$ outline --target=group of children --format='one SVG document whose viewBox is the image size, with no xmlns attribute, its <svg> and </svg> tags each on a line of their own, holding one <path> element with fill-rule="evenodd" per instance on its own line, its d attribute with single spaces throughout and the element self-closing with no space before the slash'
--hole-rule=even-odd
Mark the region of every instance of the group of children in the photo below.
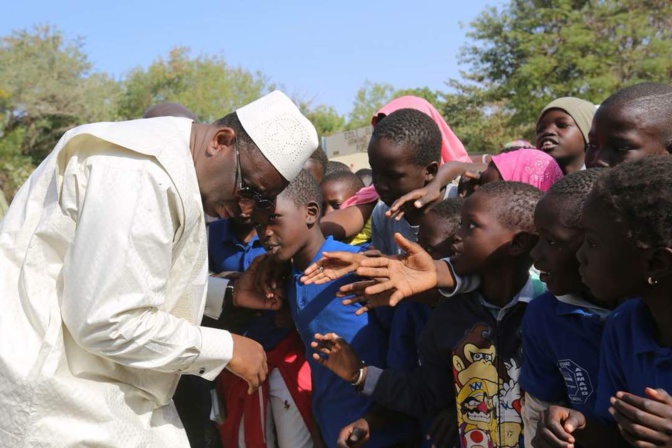
<svg viewBox="0 0 672 448">
<path fill-rule="evenodd" d="M 220 430 L 225 446 L 408 446 L 515 447 L 670 446 L 672 439 L 672 337 L 672 253 L 672 86 L 644 83 L 618 91 L 597 108 L 586 101 L 566 97 L 550 103 L 539 116 L 535 149 L 519 145 L 477 165 L 468 161 L 459 141 L 429 104 L 407 99 L 378 112 L 368 150 L 373 188 L 368 190 L 354 173 L 339 169 L 325 176 L 325 158 L 317 154 L 277 199 L 274 210 L 258 210 L 237 221 L 211 223 L 209 241 L 212 272 L 239 278 L 236 284 L 252 284 L 260 278 L 258 264 L 277 273 L 273 289 L 287 309 L 267 312 L 224 312 L 221 319 L 241 314 L 225 325 L 260 342 L 268 352 L 270 385 L 251 399 L 231 375 L 220 377 L 218 389 L 228 413 Z M 235 288 L 233 295 L 246 294 L 267 303 L 263 285 L 256 288 Z M 330 232 L 341 218 L 343 234 Z M 366 223 L 370 223 L 371 248 L 367 241 Z M 351 219 L 348 210 L 357 207 L 358 216 Z M 398 303 L 396 307 L 375 307 L 382 303 Z M 274 395 L 274 382 L 285 387 Z"/>
</svg>

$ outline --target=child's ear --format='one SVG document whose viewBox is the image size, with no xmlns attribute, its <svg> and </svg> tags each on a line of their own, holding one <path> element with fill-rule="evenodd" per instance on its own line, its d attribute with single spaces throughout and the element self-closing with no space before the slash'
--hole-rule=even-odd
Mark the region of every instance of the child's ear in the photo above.
<svg viewBox="0 0 672 448">
<path fill-rule="evenodd" d="M 432 162 L 426 166 L 425 171 L 425 182 L 429 182 L 433 180 L 435 177 L 438 171 L 439 166 L 438 162 Z"/>
<path fill-rule="evenodd" d="M 321 213 L 321 207 L 316 201 L 312 201 L 307 204 L 306 209 L 306 222 L 310 228 L 319 220 Z"/>
<path fill-rule="evenodd" d="M 532 249 L 536 244 L 538 240 L 538 235 L 528 232 L 520 231 L 515 234 L 513 238 L 509 249 L 509 253 L 513 256 L 528 255 Z"/>
<path fill-rule="evenodd" d="M 658 247 L 651 250 L 648 260 L 648 267 L 647 271 L 649 278 L 655 281 L 667 280 L 672 279 L 672 248 L 664 247 Z"/>
</svg>

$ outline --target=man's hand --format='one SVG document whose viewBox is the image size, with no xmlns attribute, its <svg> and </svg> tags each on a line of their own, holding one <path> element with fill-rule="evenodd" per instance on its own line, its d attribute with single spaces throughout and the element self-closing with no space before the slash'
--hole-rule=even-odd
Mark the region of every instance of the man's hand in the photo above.
<svg viewBox="0 0 672 448">
<path fill-rule="evenodd" d="M 427 440 L 432 440 L 432 448 L 448 447 L 453 446 L 450 444 L 456 440 L 458 427 L 457 424 L 457 409 L 453 406 L 444 409 L 435 416 L 427 435 Z"/>
<path fill-rule="evenodd" d="M 367 258 L 362 260 L 356 271 L 358 276 L 378 279 L 377 283 L 367 287 L 363 292 L 366 299 L 371 301 L 374 296 L 391 290 L 395 291 L 389 296 L 388 306 L 394 306 L 403 299 L 412 295 L 429 290 L 437 286 L 437 268 L 430 254 L 425 251 L 418 245 L 404 238 L 401 234 L 397 233 L 394 237 L 396 242 L 405 253 L 403 256 L 391 258 L 387 257 Z M 357 292 L 357 284 L 349 284 L 341 287 L 338 293 L 344 296 Z"/>
<path fill-rule="evenodd" d="M 337 448 L 346 448 L 359 447 L 369 440 L 370 436 L 370 431 L 368 422 L 362 418 L 342 428 L 339 434 L 337 444 Z"/>
<path fill-rule="evenodd" d="M 291 267 L 290 262 L 279 262 L 270 255 L 266 254 L 259 257 L 255 258 L 255 262 L 258 258 L 263 257 L 255 273 L 255 285 L 265 296 L 269 300 L 273 299 L 278 293 L 278 291 L 284 291 L 286 284 L 286 280 L 289 274 Z"/>
<path fill-rule="evenodd" d="M 361 261 L 368 257 L 379 257 L 383 255 L 379 251 L 375 250 L 370 250 L 359 253 L 344 252 L 340 251 L 336 252 L 324 252 L 322 258 L 307 268 L 301 278 L 301 282 L 307 285 L 312 284 L 323 284 L 337 279 L 355 271 L 359 266 Z"/>
<path fill-rule="evenodd" d="M 547 410 L 540 413 L 540 417 L 536 433 L 532 441 L 532 446 L 536 448 L 574 448 L 576 441 L 573 435 L 574 431 L 584 429 L 586 424 L 585 416 L 581 412 L 560 406 L 552 405 Z"/>
<path fill-rule="evenodd" d="M 609 410 L 618 425 L 622 435 L 631 445 L 642 448 L 657 447 L 672 447 L 672 397 L 663 389 L 645 388 L 646 397 L 641 397 L 625 392 L 617 392 L 616 396 L 611 398 L 611 406 Z"/>
<path fill-rule="evenodd" d="M 281 308 L 284 297 L 282 288 L 278 288 L 269 296 L 265 296 L 256 280 L 258 275 L 258 269 L 264 261 L 267 256 L 263 255 L 254 259 L 248 268 L 239 278 L 236 282 L 233 292 L 233 306 L 251 309 L 270 310 L 277 310 Z"/>
<path fill-rule="evenodd" d="M 266 358 L 266 354 L 261 345 L 255 341 L 239 335 L 231 334 L 233 341 L 233 354 L 232 358 L 225 368 L 245 381 L 249 384 L 248 393 L 252 394 L 265 380 L 268 373 L 268 368 Z"/>
<path fill-rule="evenodd" d="M 315 334 L 313 343 L 311 341 L 311 346 L 315 351 L 312 356 L 316 362 L 325 367 L 344 380 L 351 383 L 355 382 L 358 378 L 359 374 L 359 370 L 363 367 L 363 363 L 347 342 L 334 333 L 330 333 L 325 335 L 319 334 Z"/>
</svg>

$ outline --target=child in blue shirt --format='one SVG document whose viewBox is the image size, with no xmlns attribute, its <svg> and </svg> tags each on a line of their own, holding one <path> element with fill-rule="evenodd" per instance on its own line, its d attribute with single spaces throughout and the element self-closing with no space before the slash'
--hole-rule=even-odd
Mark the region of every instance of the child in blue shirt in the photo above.
<svg viewBox="0 0 672 448">
<path fill-rule="evenodd" d="M 552 404 L 564 404 L 594 419 L 593 408 L 597 391 L 597 377 L 599 366 L 600 342 L 604 320 L 613 306 L 597 304 L 581 280 L 576 254 L 583 240 L 583 233 L 581 229 L 582 208 L 593 184 L 604 169 L 591 169 L 570 174 L 554 184 L 538 204 L 535 210 L 535 225 L 539 234 L 539 240 L 531 253 L 535 266 L 540 272 L 540 277 L 549 290 L 528 305 L 524 318 L 522 334 L 524 359 L 519 382 L 526 393 L 523 414 L 527 437 L 526 446 L 530 446 L 536 431 L 540 412 L 545 410 Z M 596 435 L 583 431 L 576 437 L 583 446 L 593 446 L 605 439 L 590 439 Z"/>
<path fill-rule="evenodd" d="M 444 409 L 452 410 L 450 446 L 470 447 L 476 443 L 489 447 L 519 446 L 522 441 L 521 395 L 518 382 L 521 359 L 520 327 L 526 304 L 544 288 L 535 286 L 528 275 L 531 262 L 529 254 L 537 239 L 533 221 L 534 208 L 541 195 L 540 191 L 526 184 L 500 181 L 487 184 L 467 199 L 462 209 L 462 223 L 455 237 L 453 267 L 457 275 L 478 274 L 482 278 L 478 291 L 459 295 L 441 303 L 433 313 L 420 339 L 420 366 L 411 373 L 382 370 L 372 365 L 360 367 L 358 354 L 336 335 L 316 335 L 314 359 L 321 364 L 327 366 L 344 379 L 359 383 L 364 395 L 371 396 L 382 405 L 417 417 L 430 416 Z M 372 415 L 346 426 L 341 433 L 342 443 L 359 430 L 359 440 L 386 428 L 370 425 Z M 436 286 L 436 274 L 433 270 L 426 275 L 433 277 Z"/>
<path fill-rule="evenodd" d="M 672 301 L 672 187 L 672 158 L 668 156 L 650 156 L 615 167 L 596 183 L 585 204 L 583 221 L 585 239 L 578 254 L 583 280 L 600 301 L 625 297 L 640 297 L 625 303 L 615 310 L 607 321 L 602 342 L 596 406 L 596 411 L 603 419 L 617 422 L 623 438 L 638 446 L 670 446 L 672 442 L 672 366 Z M 667 106 L 669 114 L 650 119 L 666 122 L 672 138 L 672 106 Z"/>
<path fill-rule="evenodd" d="M 319 285 L 302 285 L 299 280 L 305 268 L 321 257 L 323 251 L 342 251 L 357 252 L 358 248 L 323 236 L 318 223 L 321 212 L 322 198 L 320 188 L 306 171 L 302 171 L 277 199 L 275 209 L 270 211 L 256 210 L 253 215 L 260 239 L 267 250 L 276 261 L 282 262 L 291 261 L 292 269 L 287 285 L 287 297 L 296 327 L 307 348 L 315 334 L 331 330 L 338 331 L 350 343 L 363 353 L 364 358 L 384 365 L 387 344 L 385 335 L 371 314 L 355 315 L 359 305 L 343 306 L 336 296 L 336 292 L 342 284 L 354 281 L 352 274 L 336 281 Z M 364 415 L 373 404 L 372 400 L 357 394 L 354 388 L 314 361 L 309 358 L 313 379 L 313 413 L 325 443 L 331 447 L 335 446 L 339 431 L 345 424 Z M 398 440 L 394 433 L 380 435 L 372 440 L 371 446 L 386 446 Z"/>
</svg>

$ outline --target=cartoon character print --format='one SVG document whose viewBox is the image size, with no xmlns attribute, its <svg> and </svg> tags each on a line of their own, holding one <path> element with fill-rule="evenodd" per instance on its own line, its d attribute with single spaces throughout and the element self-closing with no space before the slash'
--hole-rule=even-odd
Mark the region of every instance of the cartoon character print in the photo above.
<svg viewBox="0 0 672 448">
<path fill-rule="evenodd" d="M 453 352 L 453 373 L 456 390 L 456 401 L 461 447 L 480 448 L 506 448 L 519 446 L 520 437 L 522 430 L 522 419 L 520 413 L 520 390 L 518 385 L 519 365 L 514 359 L 502 363 L 497 358 L 496 348 L 490 337 L 492 333 L 488 325 L 480 323 L 474 326 L 457 345 Z M 502 364 L 506 372 L 497 371 Z"/>
</svg>

